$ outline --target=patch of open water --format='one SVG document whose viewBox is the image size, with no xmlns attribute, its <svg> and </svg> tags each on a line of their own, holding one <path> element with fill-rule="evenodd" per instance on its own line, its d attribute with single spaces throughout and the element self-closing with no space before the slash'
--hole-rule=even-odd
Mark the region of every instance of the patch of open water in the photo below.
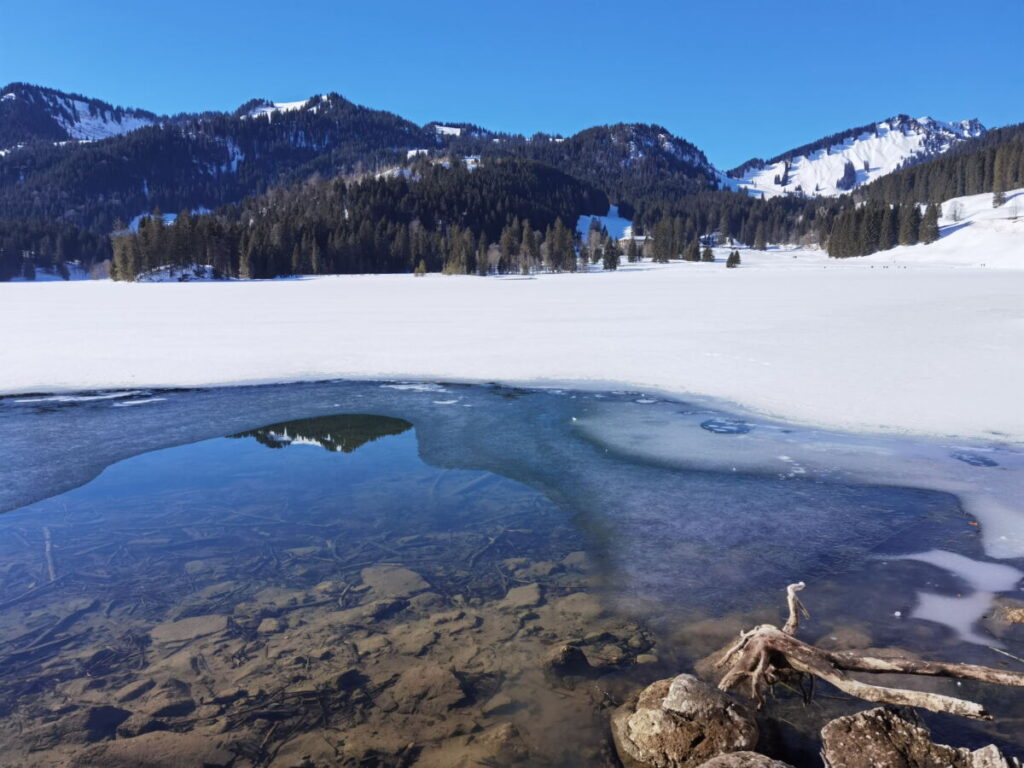
<svg viewBox="0 0 1024 768">
<path fill-rule="evenodd" d="M 1020 559 L 990 562 L 983 530 L 952 493 L 929 490 L 921 479 L 933 465 L 962 491 L 1002 502 L 1018 476 L 1020 456 L 1006 447 L 926 445 L 824 434 L 630 393 L 590 394 L 444 385 L 325 382 L 213 390 L 113 393 L 0 399 L 0 510 L 0 587 L 0 765 L 137 764 L 170 753 L 234 765 L 613 765 L 606 729 L 608 710 L 640 686 L 685 670 L 753 623 L 779 620 L 786 583 L 808 581 L 805 639 L 836 647 L 900 646 L 933 658 L 1013 666 L 988 646 L 1024 657 L 1024 634 L 993 619 L 993 601 L 1019 595 Z M 816 765 L 814 734 L 829 718 L 864 706 L 826 693 L 807 709 L 783 693 L 769 708 L 764 747 L 799 765 Z M 998 715 L 994 725 L 929 718 L 937 736 L 968 747 L 994 741 L 1021 752 L 1024 708 L 1019 693 L 927 680 L 928 688 L 980 699 Z M 544 658 L 565 643 L 580 646 L 595 669 L 578 679 L 555 679 Z M 1024 534 L 1001 517 L 996 548 Z"/>
</svg>

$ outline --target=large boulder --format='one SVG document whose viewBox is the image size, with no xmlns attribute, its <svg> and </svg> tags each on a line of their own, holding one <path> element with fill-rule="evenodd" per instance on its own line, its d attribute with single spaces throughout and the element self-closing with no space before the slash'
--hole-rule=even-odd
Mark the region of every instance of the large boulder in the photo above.
<svg viewBox="0 0 1024 768">
<path fill-rule="evenodd" d="M 912 710 L 881 707 L 834 719 L 822 729 L 822 756 L 828 768 L 965 768 L 1020 768 L 1020 762 L 1013 758 L 1007 758 L 993 745 L 974 751 L 934 743 L 928 730 Z"/>
<path fill-rule="evenodd" d="M 636 699 L 617 709 L 612 717 L 612 731 L 616 749 L 625 768 L 694 768 L 719 755 L 753 749 L 758 739 L 758 729 L 751 710 L 692 675 L 684 674 L 675 678 L 658 681 L 643 690 Z"/>
<path fill-rule="evenodd" d="M 725 753 L 702 764 L 699 768 L 793 768 L 789 764 L 768 757 L 759 753 L 748 751 Z"/>
</svg>

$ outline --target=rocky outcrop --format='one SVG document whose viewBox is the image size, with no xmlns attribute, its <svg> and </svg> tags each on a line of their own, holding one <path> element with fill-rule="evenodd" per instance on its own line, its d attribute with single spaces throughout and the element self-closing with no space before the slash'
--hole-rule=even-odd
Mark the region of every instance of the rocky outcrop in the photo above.
<svg viewBox="0 0 1024 768">
<path fill-rule="evenodd" d="M 828 768 L 933 768 L 1020 768 L 1020 762 L 1013 758 L 1007 758 L 993 745 L 974 751 L 934 743 L 928 730 L 912 710 L 881 707 L 834 719 L 822 729 L 822 756 Z"/>
<path fill-rule="evenodd" d="M 742 751 L 721 755 L 702 764 L 699 768 L 793 768 L 788 764 L 755 752 L 747 751 Z"/>
<path fill-rule="evenodd" d="M 748 708 L 691 675 L 683 674 L 675 678 L 658 681 L 642 691 L 636 699 L 620 707 L 612 716 L 612 734 L 618 754 L 625 768 L 695 768 L 720 755 L 752 749 L 758 741 L 758 731 L 753 715 Z"/>
</svg>

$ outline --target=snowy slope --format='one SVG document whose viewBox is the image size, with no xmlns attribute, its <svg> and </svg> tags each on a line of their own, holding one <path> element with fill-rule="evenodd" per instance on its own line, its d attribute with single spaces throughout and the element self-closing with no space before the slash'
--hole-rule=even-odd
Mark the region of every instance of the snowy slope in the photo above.
<svg viewBox="0 0 1024 768">
<path fill-rule="evenodd" d="M 3 88 L 0 97 L 0 122 L 10 121 L 27 127 L 23 141 L 40 138 L 62 141 L 94 141 L 128 133 L 159 122 L 159 118 L 154 114 L 140 110 L 117 107 L 99 100 L 46 88 L 19 83 L 13 83 Z"/>
<path fill-rule="evenodd" d="M 733 189 L 744 188 L 768 197 L 784 194 L 832 196 L 840 194 L 894 171 L 907 164 L 941 154 L 960 141 L 982 135 L 986 130 L 976 119 L 947 124 L 928 117 L 916 119 L 898 115 L 855 133 L 839 134 L 836 142 L 807 151 L 795 150 L 768 161 L 752 161 L 721 176 L 723 183 Z"/>
<path fill-rule="evenodd" d="M 632 227 L 632 221 L 619 215 L 618 206 L 612 205 L 605 216 L 579 216 L 576 229 L 585 243 L 588 238 L 592 219 L 597 219 L 608 232 L 609 236 L 615 239 L 625 237 Z"/>
</svg>

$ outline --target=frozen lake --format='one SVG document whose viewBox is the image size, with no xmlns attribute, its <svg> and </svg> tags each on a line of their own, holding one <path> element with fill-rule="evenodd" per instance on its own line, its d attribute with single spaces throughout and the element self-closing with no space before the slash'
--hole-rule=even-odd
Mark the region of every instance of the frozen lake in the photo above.
<svg viewBox="0 0 1024 768">
<path fill-rule="evenodd" d="M 683 671 L 754 622 L 778 620 L 785 584 L 803 579 L 812 619 L 801 632 L 806 640 L 845 647 L 901 646 L 930 657 L 1003 666 L 1009 659 L 991 648 L 1024 656 L 1024 634 L 991 618 L 998 602 L 1022 597 L 1024 526 L 1018 508 L 1022 456 L 1013 448 L 833 434 L 630 392 L 587 393 L 441 384 L 324 382 L 201 390 L 141 390 L 0 399 L 0 510 L 0 712 L 0 744 L 42 766 L 117 756 L 103 751 L 140 739 L 151 749 L 221 749 L 251 764 L 290 765 L 307 755 L 364 765 L 448 765 L 464 754 L 492 764 L 611 765 L 604 727 L 608 709 L 642 684 Z M 967 746 L 995 741 L 1020 753 L 1021 697 L 966 684 L 955 692 L 987 703 L 995 723 L 932 722 L 937 735 Z M 816 764 L 812 736 L 830 715 L 862 708 L 855 702 L 822 698 L 809 710 L 784 695 L 768 709 L 792 724 L 772 737 L 793 764 Z M 545 674 L 544 657 L 564 643 L 582 648 L 593 669 L 571 685 Z M 956 684 L 929 680 L 937 691 Z"/>
</svg>

